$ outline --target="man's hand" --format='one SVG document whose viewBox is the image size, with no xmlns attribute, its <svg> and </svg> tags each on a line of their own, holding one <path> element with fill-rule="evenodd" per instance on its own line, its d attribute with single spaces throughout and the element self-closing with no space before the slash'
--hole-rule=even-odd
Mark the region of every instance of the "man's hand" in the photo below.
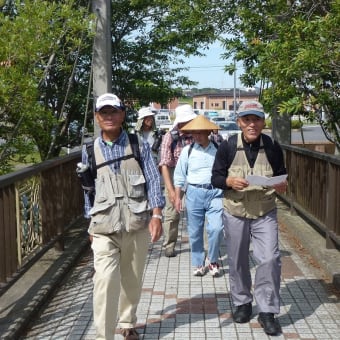
<svg viewBox="0 0 340 340">
<path fill-rule="evenodd" d="M 249 186 L 249 183 L 244 178 L 240 177 L 227 177 L 226 182 L 227 186 L 232 188 L 234 190 L 241 190 Z"/>
<path fill-rule="evenodd" d="M 281 194 L 285 192 L 286 192 L 287 186 L 288 186 L 288 182 L 286 181 L 283 182 L 275 185 L 273 187 L 277 193 Z"/>
<path fill-rule="evenodd" d="M 149 224 L 149 230 L 151 237 L 151 242 L 155 242 L 159 240 L 162 234 L 162 223 L 161 219 L 153 217 L 152 217 Z"/>
</svg>

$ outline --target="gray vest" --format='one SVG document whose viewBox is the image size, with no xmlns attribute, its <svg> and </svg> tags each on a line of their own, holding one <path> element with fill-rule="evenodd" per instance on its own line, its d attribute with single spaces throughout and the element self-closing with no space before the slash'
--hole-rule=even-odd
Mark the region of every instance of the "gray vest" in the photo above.
<svg viewBox="0 0 340 340">
<path fill-rule="evenodd" d="M 224 197 L 224 207 L 231 215 L 253 219 L 257 218 L 264 215 L 276 207 L 275 200 L 276 198 L 274 189 L 269 187 L 255 186 L 249 186 L 242 190 L 226 190 Z M 264 151 L 262 137 L 259 145 L 262 147 L 259 151 L 253 168 L 250 168 L 246 155 L 244 150 L 237 150 L 235 157 L 228 171 L 228 176 L 233 177 L 245 177 L 250 174 L 271 177 L 273 173 L 271 166 Z M 241 134 L 238 134 L 237 148 L 243 148 Z"/>
<path fill-rule="evenodd" d="M 103 166 L 97 170 L 97 177 L 95 185 L 96 189 L 96 193 L 93 207 L 90 211 L 91 219 L 89 230 L 89 234 L 110 234 L 124 230 L 128 232 L 141 229 L 147 227 L 150 219 L 150 211 L 146 194 L 145 179 L 141 169 L 137 161 L 133 157 L 126 160 L 122 160 L 120 164 L 120 169 L 115 173 L 110 169 L 109 165 Z M 97 164 L 105 162 L 99 143 L 99 137 L 94 142 L 94 151 Z M 125 150 L 126 155 L 133 154 L 128 139 Z"/>
</svg>

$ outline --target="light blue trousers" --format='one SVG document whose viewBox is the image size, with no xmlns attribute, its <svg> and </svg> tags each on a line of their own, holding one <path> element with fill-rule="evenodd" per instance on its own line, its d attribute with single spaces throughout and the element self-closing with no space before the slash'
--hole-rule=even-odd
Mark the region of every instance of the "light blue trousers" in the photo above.
<svg viewBox="0 0 340 340">
<path fill-rule="evenodd" d="M 204 265 L 205 260 L 204 239 L 204 223 L 206 218 L 206 229 L 208 241 L 208 258 L 210 262 L 217 262 L 219 255 L 219 249 L 223 228 L 222 215 L 223 211 L 222 192 L 220 189 L 209 189 L 198 188 L 188 184 L 186 195 L 187 224 L 191 250 L 192 266 L 196 267 Z"/>
</svg>

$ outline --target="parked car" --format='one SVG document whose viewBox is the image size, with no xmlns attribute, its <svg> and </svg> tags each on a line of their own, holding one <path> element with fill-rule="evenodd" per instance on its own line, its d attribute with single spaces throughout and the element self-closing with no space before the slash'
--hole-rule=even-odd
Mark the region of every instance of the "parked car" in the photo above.
<svg viewBox="0 0 340 340">
<path fill-rule="evenodd" d="M 220 134 L 222 135 L 223 139 L 227 140 L 231 135 L 241 133 L 241 129 L 238 126 L 234 121 L 225 121 L 221 122 L 217 122 L 217 124 L 220 128 L 219 133 Z"/>
<path fill-rule="evenodd" d="M 226 118 L 224 117 L 218 116 L 216 117 L 212 117 L 211 116 L 210 121 L 216 124 L 224 122 L 226 122 Z"/>
<path fill-rule="evenodd" d="M 162 125 L 171 125 L 171 121 L 169 113 L 163 113 L 159 112 L 159 113 L 155 115 L 155 121 L 156 127 L 160 127 Z"/>
</svg>

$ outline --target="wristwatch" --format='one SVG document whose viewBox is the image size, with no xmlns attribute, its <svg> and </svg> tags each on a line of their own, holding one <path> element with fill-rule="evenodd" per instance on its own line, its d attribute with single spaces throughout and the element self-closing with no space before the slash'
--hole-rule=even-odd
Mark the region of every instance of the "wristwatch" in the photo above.
<svg viewBox="0 0 340 340">
<path fill-rule="evenodd" d="M 153 213 L 152 218 L 157 218 L 161 220 L 162 220 L 163 216 L 162 218 L 162 215 L 154 214 Z"/>
</svg>

